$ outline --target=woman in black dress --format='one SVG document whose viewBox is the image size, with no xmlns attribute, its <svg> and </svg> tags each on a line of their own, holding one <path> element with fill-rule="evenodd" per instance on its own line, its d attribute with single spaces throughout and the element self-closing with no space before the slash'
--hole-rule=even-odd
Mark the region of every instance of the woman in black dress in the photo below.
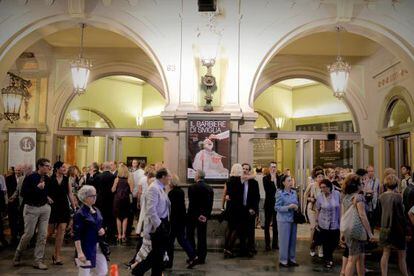
<svg viewBox="0 0 414 276">
<path fill-rule="evenodd" d="M 112 191 L 115 195 L 113 203 L 113 207 L 114 215 L 116 219 L 118 235 L 117 241 L 125 243 L 126 241 L 126 233 L 130 208 L 131 201 L 130 197 L 133 184 L 132 178 L 130 176 L 128 169 L 125 165 L 120 165 L 117 172 L 118 172 L 117 177 L 114 182 L 112 189 Z"/>
<path fill-rule="evenodd" d="M 69 179 L 66 175 L 67 171 L 67 167 L 62 161 L 57 161 L 54 165 L 54 172 L 51 178 L 51 182 L 48 193 L 51 204 L 51 213 L 49 221 L 49 233 L 53 233 L 54 230 L 56 230 L 54 255 L 52 257 L 53 264 L 62 265 L 63 263 L 61 259 L 61 249 L 67 224 L 69 223 L 71 215 L 71 205 L 74 210 L 76 205 L 72 192 L 72 187 L 69 183 Z"/>
<path fill-rule="evenodd" d="M 229 258 L 234 257 L 233 250 L 234 245 L 237 238 L 238 233 L 242 224 L 242 219 L 241 215 L 243 210 L 243 189 L 241 176 L 243 175 L 243 170 L 241 164 L 238 163 L 233 165 L 231 170 L 230 177 L 226 185 L 225 193 L 226 207 L 225 216 L 228 223 L 225 235 L 224 257 Z"/>
</svg>

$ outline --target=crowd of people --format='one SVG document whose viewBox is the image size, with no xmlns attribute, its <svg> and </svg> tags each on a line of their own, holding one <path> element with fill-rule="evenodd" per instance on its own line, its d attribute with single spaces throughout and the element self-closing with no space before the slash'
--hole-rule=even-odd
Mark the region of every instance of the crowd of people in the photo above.
<svg viewBox="0 0 414 276">
<path fill-rule="evenodd" d="M 134 159 L 130 167 L 122 162 L 93 163 L 87 168 L 80 168 L 58 161 L 52 166 L 49 160 L 41 158 L 37 161 L 35 170 L 29 165 L 17 165 L 0 178 L 0 189 L 3 193 L 0 202 L 1 211 L 7 215 L 11 238 L 8 242 L 4 236 L 3 223 L 0 223 L 0 241 L 4 247 L 10 244 L 16 247 L 13 263 L 16 267 L 22 264 L 24 252 L 31 243 L 34 247 L 34 267 L 43 270 L 49 269 L 45 263 L 45 247 L 47 238 L 54 236 L 54 252 L 51 258 L 53 265 L 62 265 L 65 261 L 61 253 L 64 240 L 73 239 L 76 253 L 75 263 L 79 268 L 79 275 L 107 275 L 110 246 L 128 244 L 130 237 L 136 233 L 138 240 L 135 253 L 126 264 L 132 275 L 142 275 L 151 269 L 153 275 L 162 275 L 163 269 L 173 267 L 175 240 L 182 247 L 188 258 L 188 269 L 205 263 L 207 256 L 207 225 L 212 215 L 214 194 L 212 187 L 205 182 L 205 171 L 197 170 L 193 183 L 188 188 L 188 208 L 180 180 L 161 163 L 149 165 Z M 280 268 L 299 266 L 296 257 L 297 224 L 310 222 L 310 256 L 323 258 L 326 269 L 331 269 L 335 266 L 333 252 L 339 248 L 343 248 L 341 275 L 365 275 L 365 249 L 374 242 L 374 229 L 379 229 L 378 245 L 382 247 L 383 253 L 380 264 L 382 275 L 387 275 L 389 258 L 392 250 L 397 251 L 399 268 L 402 275 L 414 275 L 413 262 L 406 262 L 414 259 L 414 186 L 409 165 L 400 167 L 401 179 L 393 168 L 385 169 L 383 181 L 376 179 L 373 166 L 354 171 L 348 169 L 315 167 L 304 190 L 296 184 L 288 169 L 280 173 L 275 162 L 271 162 L 268 168 L 253 170 L 249 163 L 233 164 L 228 181 L 224 185 L 221 213 L 219 219 L 226 222 L 224 258 L 232 258 L 239 256 L 251 258 L 258 252 L 255 235 L 257 225 L 261 226 L 264 232 L 266 251 L 278 250 Z"/>
</svg>

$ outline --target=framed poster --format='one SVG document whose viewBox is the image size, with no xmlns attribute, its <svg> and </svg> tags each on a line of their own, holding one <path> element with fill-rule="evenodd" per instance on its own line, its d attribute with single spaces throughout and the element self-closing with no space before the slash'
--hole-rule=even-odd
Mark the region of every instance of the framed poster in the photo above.
<svg viewBox="0 0 414 276">
<path fill-rule="evenodd" d="M 203 170 L 206 175 L 205 179 L 212 180 L 221 180 L 228 179 L 230 168 L 230 114 L 224 114 L 220 115 L 214 114 L 210 114 L 206 115 L 202 114 L 189 114 L 187 129 L 187 179 L 193 179 L 197 170 Z"/>
<path fill-rule="evenodd" d="M 145 156 L 137 156 L 139 157 L 132 156 L 134 157 L 128 156 L 127 159 L 126 164 L 128 168 L 132 166 L 132 162 L 135 158 L 138 162 L 142 163 L 143 161 L 146 165 L 147 163 L 147 157 Z"/>
<path fill-rule="evenodd" d="M 29 132 L 23 131 L 14 131 L 10 130 L 9 134 L 8 153 L 8 167 L 14 167 L 19 164 L 28 164 L 33 165 L 33 168 L 36 168 L 36 131 Z"/>
</svg>

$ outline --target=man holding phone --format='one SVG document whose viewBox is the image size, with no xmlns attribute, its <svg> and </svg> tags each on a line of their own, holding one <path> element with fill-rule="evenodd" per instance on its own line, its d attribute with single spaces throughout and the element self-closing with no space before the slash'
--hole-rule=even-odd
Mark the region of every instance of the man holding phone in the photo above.
<svg viewBox="0 0 414 276">
<path fill-rule="evenodd" d="M 48 198 L 48 187 L 50 183 L 50 179 L 48 176 L 51 168 L 50 161 L 44 158 L 40 158 L 36 164 L 37 171 L 27 176 L 22 184 L 21 193 L 23 197 L 24 203 L 23 215 L 24 219 L 24 233 L 16 250 L 13 262 L 14 266 L 20 265 L 22 253 L 26 249 L 28 244 L 33 236 L 37 225 L 38 231 L 36 245 L 34 252 L 34 260 L 33 267 L 42 270 L 47 270 L 48 268 L 43 261 L 46 242 L 48 225 L 51 209 L 49 204 L 50 198 Z"/>
</svg>

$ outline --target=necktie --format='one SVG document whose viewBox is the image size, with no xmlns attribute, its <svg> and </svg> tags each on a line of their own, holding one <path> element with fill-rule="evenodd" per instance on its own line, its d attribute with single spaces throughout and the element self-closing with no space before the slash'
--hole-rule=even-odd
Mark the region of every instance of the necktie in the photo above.
<svg viewBox="0 0 414 276">
<path fill-rule="evenodd" d="M 247 201 L 248 187 L 248 183 L 246 180 L 244 183 L 244 188 L 243 201 L 243 205 L 245 206 L 247 205 Z"/>
</svg>

